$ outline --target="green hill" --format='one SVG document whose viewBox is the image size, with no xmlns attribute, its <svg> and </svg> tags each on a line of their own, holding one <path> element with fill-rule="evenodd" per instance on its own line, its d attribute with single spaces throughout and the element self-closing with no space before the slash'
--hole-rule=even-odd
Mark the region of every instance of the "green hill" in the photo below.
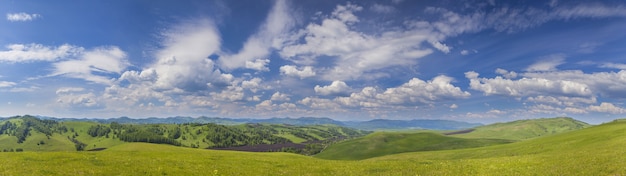
<svg viewBox="0 0 626 176">
<path fill-rule="evenodd" d="M 503 123 L 498 123 L 477 127 L 472 131 L 468 133 L 451 135 L 456 137 L 473 138 L 489 138 L 498 139 L 521 140 L 565 132 L 582 129 L 590 126 L 589 124 L 567 117 L 558 117 L 556 118 L 547 118 L 537 119 L 521 120 Z"/>
<path fill-rule="evenodd" d="M 526 140 L 514 143 L 467 149 L 415 152 L 398 154 L 355 161 L 327 160 L 287 153 L 261 153 L 226 151 L 220 151 L 178 147 L 159 144 L 129 143 L 115 146 L 103 151 L 95 152 L 0 152 L 0 175 L 622 175 L 626 174 L 626 149 L 626 121 L 618 121 L 579 130 Z"/>
<path fill-rule="evenodd" d="M 60 121 L 40 119 L 32 116 L 19 116 L 6 119 L 0 121 L 0 151 L 56 151 L 99 150 L 130 142 L 140 142 L 155 143 L 194 148 L 208 148 L 242 146 L 265 144 L 301 143 L 309 141 L 317 141 L 302 149 L 288 149 L 293 152 L 308 154 L 316 153 L 332 141 L 362 136 L 370 132 L 332 125 L 295 126 L 291 125 L 263 124 L 244 124 L 229 126 L 209 123 L 205 124 L 196 123 L 178 124 L 136 124 L 104 123 L 81 121 Z M 267 149 L 273 151 L 282 150 L 280 144 L 278 149 Z"/>
<path fill-rule="evenodd" d="M 330 146 L 314 157 L 326 159 L 351 160 L 356 160 L 407 152 L 423 151 L 446 150 L 477 147 L 508 143 L 513 141 L 508 140 L 494 139 L 469 139 L 445 136 L 440 134 L 428 132 L 409 133 L 393 132 L 377 132 L 364 137 L 338 143 Z"/>
</svg>

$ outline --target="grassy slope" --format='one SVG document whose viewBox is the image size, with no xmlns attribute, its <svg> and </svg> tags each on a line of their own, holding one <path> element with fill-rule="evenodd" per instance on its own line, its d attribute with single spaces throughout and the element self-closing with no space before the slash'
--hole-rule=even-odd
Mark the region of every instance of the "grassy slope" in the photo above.
<svg viewBox="0 0 626 176">
<path fill-rule="evenodd" d="M 589 124 L 570 118 L 562 117 L 557 118 L 549 118 L 513 121 L 514 122 L 499 123 L 478 127 L 473 132 L 469 133 L 453 135 L 457 137 L 474 138 L 491 138 L 500 139 L 521 140 L 533 138 L 541 136 L 556 134 L 564 132 L 576 130 L 591 126 Z"/>
<path fill-rule="evenodd" d="M 356 161 L 326 160 L 286 153 L 258 153 L 204 150 L 143 143 L 124 144 L 99 152 L 42 152 L 0 153 L 0 175 L 621 175 L 626 174 L 626 151 L 622 149 L 626 144 L 626 122 L 617 122 L 564 133 L 508 144 L 477 148 L 453 150 L 406 153 Z"/>
<path fill-rule="evenodd" d="M 97 125 L 109 126 L 109 124 L 103 124 L 94 122 L 66 121 L 59 124 L 68 127 L 68 132 L 60 134 L 55 132 L 49 139 L 43 134 L 33 129 L 30 130 L 31 135 L 22 143 L 18 145 L 16 137 L 5 134 L 0 134 L 0 151 L 7 149 L 22 149 L 26 151 L 75 151 L 75 145 L 67 138 L 79 134 L 76 138 L 79 141 L 86 144 L 85 150 L 97 148 L 107 148 L 126 143 L 116 138 L 114 134 L 110 133 L 109 138 L 103 137 L 93 137 L 87 134 L 88 129 L 92 126 Z M 187 147 L 195 145 L 199 148 L 206 148 L 214 145 L 209 141 L 204 139 L 208 133 L 205 125 L 196 126 L 192 125 L 162 124 L 149 124 L 147 125 L 134 125 L 143 128 L 147 128 L 155 126 L 162 129 L 167 129 L 164 131 L 169 131 L 179 127 L 182 131 L 181 137 L 177 139 L 182 145 Z M 288 127 L 283 125 L 263 124 L 258 124 L 261 126 L 278 130 L 284 130 L 285 133 L 276 135 L 289 139 L 296 143 L 306 142 L 307 140 L 289 133 L 290 130 L 299 129 L 304 131 L 319 140 L 325 140 L 321 136 L 313 134 L 314 131 L 327 131 L 331 128 L 339 129 L 338 126 L 319 125 L 315 126 L 294 126 Z M 21 125 L 24 120 L 16 118 L 5 120 L 12 123 Z M 231 126 L 242 130 L 247 129 L 246 124 Z M 37 145 L 43 140 L 44 145 Z M 4 121 L 0 121 L 0 125 L 4 124 Z M 165 132 L 164 136 L 168 136 L 167 132 Z"/>
<path fill-rule="evenodd" d="M 470 139 L 451 137 L 429 132 L 412 133 L 390 132 L 378 132 L 364 137 L 342 142 L 332 145 L 314 157 L 326 159 L 353 160 L 363 159 L 399 153 L 421 151 L 445 150 L 477 147 L 485 146 L 508 143 L 512 141 L 507 140 L 493 139 Z"/>
</svg>

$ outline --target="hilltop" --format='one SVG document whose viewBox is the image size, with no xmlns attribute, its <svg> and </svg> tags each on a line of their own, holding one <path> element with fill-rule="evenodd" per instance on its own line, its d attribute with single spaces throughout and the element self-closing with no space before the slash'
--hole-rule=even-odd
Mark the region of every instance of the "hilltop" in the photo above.
<svg viewBox="0 0 626 176">
<path fill-rule="evenodd" d="M 498 139 L 521 140 L 560 133 L 577 130 L 592 126 L 590 124 L 567 117 L 559 117 L 555 118 L 546 118 L 522 120 L 512 121 L 513 122 L 498 123 L 477 127 L 466 131 L 467 133 L 454 134 L 451 136 L 470 138 L 493 138 Z"/>
</svg>

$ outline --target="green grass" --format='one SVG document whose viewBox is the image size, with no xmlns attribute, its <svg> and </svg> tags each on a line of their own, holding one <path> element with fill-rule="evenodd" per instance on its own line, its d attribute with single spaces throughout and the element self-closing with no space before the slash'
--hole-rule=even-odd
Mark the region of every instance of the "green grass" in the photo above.
<svg viewBox="0 0 626 176">
<path fill-rule="evenodd" d="M 122 144 L 99 152 L 42 152 L 0 153 L 0 175 L 626 175 L 626 121 L 618 121 L 574 131 L 545 136 L 508 144 L 463 149 L 404 153 L 354 161 L 336 160 L 328 160 L 287 153 L 259 153 L 209 150 L 186 148 L 163 145 L 139 143 Z"/>
<path fill-rule="evenodd" d="M 591 125 L 571 118 L 563 117 L 559 117 L 557 118 L 548 118 L 524 120 L 512 121 L 514 122 L 499 123 L 478 127 L 473 131 L 469 133 L 452 135 L 457 137 L 474 138 L 492 138 L 499 139 L 522 140 L 543 136 L 556 134 L 564 132 L 572 131 L 588 127 Z"/>
<path fill-rule="evenodd" d="M 470 139 L 451 137 L 429 132 L 410 133 L 392 132 L 377 132 L 367 136 L 334 144 L 327 148 L 315 157 L 326 159 L 349 160 L 356 160 L 407 152 L 424 151 L 445 150 L 478 147 L 501 144 L 513 142 L 509 140 L 493 139 Z"/>
</svg>

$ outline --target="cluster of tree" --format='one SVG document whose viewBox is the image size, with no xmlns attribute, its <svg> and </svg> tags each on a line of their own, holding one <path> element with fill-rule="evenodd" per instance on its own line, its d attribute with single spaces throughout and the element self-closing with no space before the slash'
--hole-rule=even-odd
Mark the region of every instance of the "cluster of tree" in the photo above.
<svg viewBox="0 0 626 176">
<path fill-rule="evenodd" d="M 109 135 L 110 131 L 111 133 L 111 128 L 104 125 L 97 124 L 99 125 L 92 126 L 88 129 L 87 133 L 91 136 L 93 137 L 97 137 L 106 136 L 108 139 Z"/>
<path fill-rule="evenodd" d="M 14 149 L 3 149 L 2 152 L 21 152 L 25 151 L 21 148 L 18 148 Z"/>
<path fill-rule="evenodd" d="M 28 115 L 19 117 L 12 117 L 15 118 L 22 118 L 22 124 L 11 123 L 11 121 L 6 121 L 0 128 L 0 134 L 6 134 L 17 137 L 17 143 L 23 143 L 30 134 L 31 130 L 35 129 L 34 130 L 44 134 L 49 138 L 52 134 L 56 132 L 60 133 L 63 132 L 67 132 L 67 128 L 63 126 L 59 125 L 58 121 L 50 120 L 44 120 Z"/>
<path fill-rule="evenodd" d="M 120 140 L 128 142 L 145 142 L 149 143 L 168 144 L 179 146 L 181 146 L 180 142 L 174 139 L 166 137 L 163 134 L 156 131 L 155 132 L 153 128 L 143 129 L 130 125 L 122 125 L 120 131 L 117 135 Z"/>
<path fill-rule="evenodd" d="M 209 133 L 204 137 L 213 144 L 214 147 L 227 147 L 240 146 L 262 144 L 274 144 L 292 142 L 285 138 L 274 135 L 279 132 L 275 129 L 264 126 L 256 126 L 249 123 L 245 129 L 234 128 L 226 126 L 209 123 L 203 128 Z"/>
<path fill-rule="evenodd" d="M 68 135 L 67 139 L 74 143 L 76 151 L 83 151 L 87 145 L 88 144 L 83 143 L 75 138 L 77 137 L 75 136 L 70 138 Z"/>
<path fill-rule="evenodd" d="M 12 134 L 12 133 L 17 127 L 17 125 L 13 123 L 9 122 L 11 121 L 7 121 L 1 126 L 0 127 L 0 134 Z"/>
</svg>

